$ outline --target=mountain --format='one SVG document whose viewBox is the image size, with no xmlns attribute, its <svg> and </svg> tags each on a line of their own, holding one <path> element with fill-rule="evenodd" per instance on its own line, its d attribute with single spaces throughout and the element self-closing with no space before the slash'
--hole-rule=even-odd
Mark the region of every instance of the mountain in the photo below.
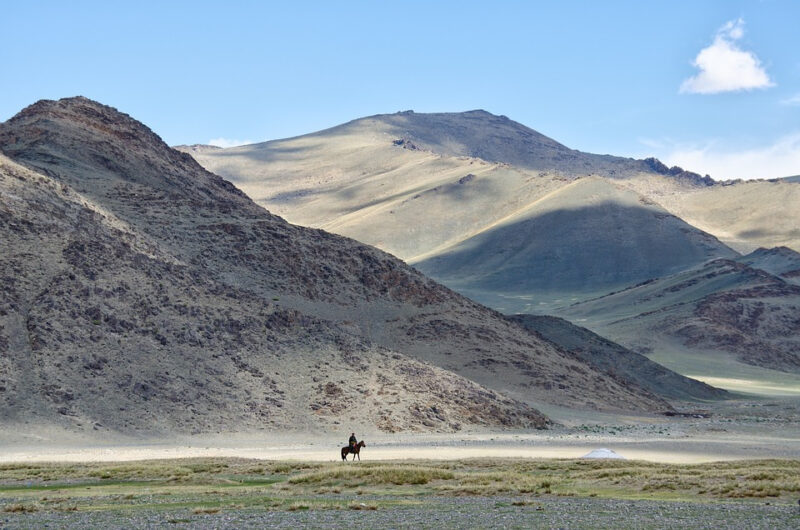
<svg viewBox="0 0 800 530">
<path fill-rule="evenodd" d="M 349 135 L 366 128 L 386 133 L 395 137 L 393 144 L 407 149 L 427 151 L 446 156 L 476 158 L 489 162 L 509 164 L 524 169 L 543 171 L 554 170 L 569 175 L 592 173 L 607 176 L 620 176 L 648 170 L 647 162 L 606 155 L 596 155 L 573 150 L 542 134 L 504 116 L 497 116 L 483 110 L 474 110 L 460 113 L 417 113 L 410 111 L 368 117 L 321 132 L 319 136 L 336 135 Z"/>
<path fill-rule="evenodd" d="M 517 314 L 509 318 L 563 348 L 577 355 L 587 363 L 604 371 L 612 373 L 629 384 L 638 385 L 658 395 L 680 400 L 710 400 L 730 397 L 727 392 L 690 378 L 682 376 L 652 361 L 646 357 L 598 335 L 585 328 L 577 326 L 562 318 L 524 314 Z"/>
<path fill-rule="evenodd" d="M 162 433 L 273 429 L 331 430 L 344 423 L 368 430 L 454 430 L 479 427 L 542 427 L 548 420 L 533 408 L 538 403 L 604 410 L 662 411 L 671 408 L 663 399 L 636 386 L 629 387 L 494 312 L 443 287 L 388 254 L 341 236 L 290 224 L 257 205 L 227 181 L 201 168 L 190 156 L 169 148 L 153 131 L 126 115 L 83 97 L 36 103 L 0 126 L 0 209 L 2 252 L 0 417 L 5 425 L 52 424 L 73 428 Z"/>
<path fill-rule="evenodd" d="M 784 179 L 715 182 L 712 186 L 695 186 L 679 180 L 643 174 L 633 178 L 620 181 L 621 184 L 657 203 L 666 210 L 699 229 L 714 235 L 727 245 L 741 253 L 749 253 L 760 247 L 772 247 L 785 246 L 800 252 L 800 209 L 795 206 L 800 203 L 800 184 Z"/>
<path fill-rule="evenodd" d="M 587 177 L 570 183 L 484 231 L 415 264 L 419 270 L 472 297 L 506 312 L 540 310 L 547 297 L 558 300 L 567 297 L 592 297 L 648 279 L 672 274 L 718 257 L 738 257 L 736 253 L 708 234 L 698 230 L 653 204 L 605 179 Z"/>
<path fill-rule="evenodd" d="M 342 415 L 342 408 L 385 430 L 433 427 L 448 430 L 462 424 L 502 424 L 542 426 L 545 418 L 531 409 L 459 377 L 379 347 L 339 329 L 336 325 L 267 303 L 248 292 L 228 286 L 165 253 L 120 220 L 68 186 L 0 157 L 0 183 L 2 187 L 0 222 L 3 237 L 0 351 L 0 416 L 5 424 L 53 424 L 76 428 L 157 434 L 299 428 L 308 430 L 323 428 Z M 374 393 L 400 391 L 399 406 L 381 406 Z M 439 404 L 439 417 L 430 420 L 412 411 L 427 410 L 431 398 Z M 318 371 L 319 377 L 298 378 L 297 364 L 307 365 L 299 372 Z M 358 367 L 360 374 L 353 378 L 351 362 Z M 339 386 L 345 379 L 352 387 Z"/>
<path fill-rule="evenodd" d="M 761 269 L 793 283 L 800 283 L 800 253 L 786 247 L 777 247 L 772 249 L 760 248 L 749 254 L 737 259 L 740 262 L 755 268 Z"/>
<path fill-rule="evenodd" d="M 461 241 L 575 179 L 591 176 L 611 179 L 691 225 L 714 236 L 739 252 L 750 252 L 759 247 L 787 246 L 800 252 L 800 213 L 792 206 L 800 200 L 800 189 L 793 180 L 718 182 L 678 167 L 668 167 L 654 158 L 642 160 L 586 153 L 571 149 L 513 120 L 479 110 L 459 113 L 415 113 L 409 111 L 358 119 L 327 130 L 293 138 L 225 149 L 194 148 L 191 153 L 205 167 L 231 180 L 257 202 L 297 223 L 322 228 L 374 244 L 406 260 L 415 261 Z M 423 213 L 434 230 L 393 227 Z M 446 218 L 439 211 L 454 215 Z"/>
<path fill-rule="evenodd" d="M 762 255 L 755 249 L 779 247 L 800 252 L 800 186 L 790 180 L 719 182 L 652 159 L 638 160 L 577 152 L 508 118 L 481 111 L 422 114 L 408 112 L 368 117 L 304 136 L 227 149 L 195 149 L 190 153 L 204 166 L 232 180 L 255 201 L 299 224 L 318 227 L 372 244 L 403 259 L 431 277 L 468 296 L 505 313 L 557 314 L 634 349 L 670 363 L 673 358 L 709 359 L 709 350 L 761 366 L 792 370 L 793 360 L 785 355 L 795 336 L 792 318 L 773 320 L 769 312 L 748 313 L 751 322 L 741 331 L 720 316 L 708 316 L 708 338 L 687 337 L 658 320 L 658 315 L 676 312 L 687 330 L 695 319 L 696 292 L 683 286 L 684 281 L 703 287 L 702 297 L 729 297 L 729 285 L 715 281 L 720 258 L 780 275 L 774 281 L 796 282 L 793 270 L 780 271 L 774 267 L 791 267 L 791 259 Z M 783 315 L 793 294 L 780 286 L 777 302 L 770 289 L 750 290 L 745 279 L 739 302 L 724 302 L 731 312 L 762 304 Z M 639 317 L 639 306 L 624 308 L 624 321 L 611 326 L 615 314 L 643 290 L 630 289 L 639 284 L 665 291 L 647 302 L 656 313 Z M 741 271 L 724 277 L 748 277 Z M 707 303 L 696 310 L 707 313 Z M 763 354 L 755 350 L 770 344 Z"/>
<path fill-rule="evenodd" d="M 191 151 L 201 164 L 235 182 L 257 202 L 299 224 L 318 227 L 372 244 L 409 262 L 436 279 L 487 304 L 507 312 L 529 311 L 532 296 L 547 306 L 578 291 L 588 297 L 718 257 L 734 257 L 736 253 L 707 234 L 697 230 L 624 183 L 640 175 L 655 175 L 684 187 L 707 188 L 709 181 L 677 168 L 668 168 L 655 160 L 637 160 L 583 153 L 570 149 L 518 123 L 480 110 L 462 113 L 421 114 L 408 112 L 365 118 L 307 136 L 227 149 Z M 504 262 L 503 270 L 498 270 L 497 260 Z"/>
<path fill-rule="evenodd" d="M 660 353 L 658 359 L 663 359 L 666 352 L 688 352 L 698 360 L 717 354 L 731 354 L 739 363 L 800 374 L 800 286 L 765 271 L 733 260 L 718 259 L 684 272 L 650 281 L 588 301 L 579 302 L 564 309 L 562 315 L 640 353 Z"/>
</svg>

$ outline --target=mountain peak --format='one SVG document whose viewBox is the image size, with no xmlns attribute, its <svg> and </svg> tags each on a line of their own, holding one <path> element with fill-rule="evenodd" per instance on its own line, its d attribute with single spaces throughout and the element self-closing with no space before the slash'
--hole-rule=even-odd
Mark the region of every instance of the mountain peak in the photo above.
<svg viewBox="0 0 800 530">
<path fill-rule="evenodd" d="M 77 96 L 56 100 L 40 100 L 25 108 L 9 120 L 5 125 L 11 128 L 18 127 L 24 129 L 34 124 L 40 124 L 44 122 L 79 125 L 96 133 L 107 135 L 129 142 L 149 143 L 151 147 L 164 148 L 170 149 L 161 138 L 145 125 L 128 115 L 114 108 L 82 96 Z"/>
<path fill-rule="evenodd" d="M 797 252 L 785 246 L 771 247 L 773 248 L 759 247 L 749 255 L 752 256 L 779 256 L 800 257 L 800 253 Z"/>
<path fill-rule="evenodd" d="M 189 155 L 171 148 L 147 126 L 113 107 L 102 104 L 82 96 L 53 100 L 41 100 L 27 107 L 5 123 L 0 124 L 0 151 L 17 161 L 48 174 L 58 174 L 68 179 L 69 183 L 82 192 L 93 186 L 108 186 L 120 180 L 178 194 L 217 198 L 249 203 L 244 194 L 229 183 L 204 169 Z"/>
<path fill-rule="evenodd" d="M 493 163 L 507 164 L 524 169 L 556 173 L 571 177 L 597 175 L 612 178 L 624 178 L 643 173 L 655 173 L 673 177 L 697 185 L 712 185 L 714 180 L 676 167 L 670 168 L 655 159 L 642 160 L 606 155 L 588 153 L 572 149 L 541 133 L 503 115 L 496 115 L 482 108 L 458 112 L 419 113 L 410 110 L 389 114 L 381 114 L 355 120 L 339 127 L 369 129 L 377 127 L 381 131 L 395 136 L 395 145 L 403 146 L 412 145 L 417 149 L 446 156 L 478 158 Z M 338 127 L 334 127 L 339 132 L 343 131 Z"/>
</svg>

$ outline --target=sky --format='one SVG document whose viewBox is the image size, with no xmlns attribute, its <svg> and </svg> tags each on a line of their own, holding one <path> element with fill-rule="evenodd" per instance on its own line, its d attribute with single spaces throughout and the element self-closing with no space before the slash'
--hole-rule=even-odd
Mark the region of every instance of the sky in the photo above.
<svg viewBox="0 0 800 530">
<path fill-rule="evenodd" d="M 506 2 L 502 1 L 304 2 L 217 1 L 123 2 L 0 0 L 0 122 L 37 100 L 83 95 L 113 106 L 145 123 L 171 145 L 201 143 L 235 145 L 304 134 L 368 115 L 412 109 L 418 112 L 443 112 L 482 109 L 507 116 L 570 147 L 584 151 L 638 157 L 651 156 L 718 179 L 783 177 L 800 173 L 800 2 L 789 0 L 727 0 Z"/>
</svg>

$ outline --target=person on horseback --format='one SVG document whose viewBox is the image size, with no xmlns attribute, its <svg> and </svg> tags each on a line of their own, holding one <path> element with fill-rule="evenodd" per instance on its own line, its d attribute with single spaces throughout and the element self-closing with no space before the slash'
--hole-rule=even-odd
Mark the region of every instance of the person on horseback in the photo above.
<svg viewBox="0 0 800 530">
<path fill-rule="evenodd" d="M 357 440 L 354 433 L 351 433 L 351 435 L 349 439 L 349 446 L 351 450 L 352 451 L 355 447 L 357 444 Z"/>
</svg>

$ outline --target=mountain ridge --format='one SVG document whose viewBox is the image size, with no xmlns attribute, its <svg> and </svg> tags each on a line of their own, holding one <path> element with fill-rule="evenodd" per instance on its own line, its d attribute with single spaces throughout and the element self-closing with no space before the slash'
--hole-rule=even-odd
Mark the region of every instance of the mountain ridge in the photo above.
<svg viewBox="0 0 800 530">
<path fill-rule="evenodd" d="M 800 251 L 800 209 L 800 187 L 789 181 L 716 181 L 651 158 L 638 161 L 578 153 L 506 118 L 475 110 L 469 113 L 401 113 L 354 120 L 338 128 L 288 139 L 195 155 L 197 160 L 237 183 L 253 199 L 299 224 L 318 227 L 380 247 L 466 295 L 505 313 L 553 314 L 572 319 L 572 304 L 612 299 L 605 296 L 646 282 L 669 282 L 684 272 L 690 275 L 715 259 L 741 260 L 754 259 L 789 283 L 797 282 L 800 275 L 784 257 L 747 256 L 758 248 L 785 247 Z M 720 343 L 703 345 L 727 351 L 734 357 L 758 354 L 742 350 L 764 343 L 762 324 L 784 337 L 791 337 L 793 319 L 777 320 L 754 309 L 762 306 L 782 315 L 790 305 L 790 294 L 775 301 L 763 291 L 765 299 L 743 298 L 723 302 L 729 311 L 752 311 L 756 322 L 740 337 L 728 319 L 704 313 L 705 332 Z M 638 352 L 648 352 L 647 340 L 635 328 L 609 330 L 603 323 L 587 327 Z M 685 337 L 666 332 L 657 343 L 661 356 L 698 354 L 701 350 L 684 344 Z M 774 360 L 780 369 L 791 369 L 792 361 L 782 357 L 782 345 L 757 361 L 761 367 Z M 531 160 L 528 146 L 552 146 L 550 154 Z M 699 285 L 725 287 L 712 278 L 692 278 Z M 602 165 L 613 162 L 623 164 L 614 168 Z"/>
<path fill-rule="evenodd" d="M 789 372 L 800 373 L 800 358 L 797 354 L 800 337 L 800 287 L 757 267 L 732 259 L 718 259 L 680 273 L 646 282 L 596 299 L 580 302 L 564 309 L 562 313 L 567 319 L 579 319 L 595 331 L 638 352 L 649 354 L 665 348 L 664 344 L 677 343 L 696 352 L 699 357 L 710 350 L 731 354 L 742 363 Z"/>
<path fill-rule="evenodd" d="M 800 189 L 788 181 L 719 181 L 675 166 L 669 167 L 653 157 L 640 160 L 575 151 L 511 119 L 479 110 L 459 113 L 416 113 L 409 111 L 365 117 L 310 134 L 210 152 L 191 152 L 202 164 L 236 183 L 259 203 L 297 223 L 331 230 L 379 246 L 405 259 L 412 255 L 423 255 L 445 243 L 441 241 L 410 252 L 383 233 L 370 240 L 355 220 L 347 225 L 333 223 L 344 215 L 373 217 L 363 221 L 374 227 L 377 220 L 371 204 L 385 204 L 391 210 L 387 198 L 413 195 L 474 175 L 478 179 L 495 174 L 494 180 L 511 181 L 505 194 L 496 182 L 483 182 L 483 192 L 497 194 L 500 202 L 513 200 L 514 196 L 535 198 L 537 187 L 553 185 L 544 181 L 567 181 L 592 175 L 607 178 L 627 187 L 694 226 L 713 235 L 739 252 L 747 253 L 760 246 L 786 245 L 800 251 L 800 234 L 797 230 L 798 216 L 788 205 L 795 197 L 800 201 Z M 733 220 L 727 213 L 739 208 L 752 209 L 754 199 L 765 208 L 764 215 L 757 213 Z M 394 183 L 377 183 L 382 176 L 410 183 L 405 190 Z M 411 187 L 410 181 L 419 181 L 419 174 L 437 176 L 418 187 Z M 783 221 L 770 226 L 767 216 Z M 328 204 L 330 197 L 338 201 L 334 207 Z M 405 234 L 404 239 L 414 239 L 414 234 Z M 369 203 L 367 196 L 381 202 Z M 780 201 L 782 195 L 792 200 Z"/>
<path fill-rule="evenodd" d="M 91 412 L 108 388 L 118 388 L 120 412 L 105 422 L 115 429 L 143 429 L 157 411 L 170 411 L 153 428 L 207 431 L 216 427 L 257 428 L 261 417 L 275 422 L 271 428 L 299 426 L 334 430 L 343 419 L 368 429 L 449 431 L 490 425 L 521 428 L 546 426 L 547 419 L 532 408 L 538 401 L 589 409 L 659 411 L 671 408 L 662 398 L 636 388 L 627 388 L 568 353 L 542 341 L 497 314 L 441 286 L 383 252 L 323 231 L 294 226 L 262 209 L 228 182 L 198 166 L 190 157 L 171 150 L 149 129 L 115 109 L 81 98 L 38 103 L 0 126 L 0 150 L 10 159 L 2 175 L 4 232 L 15 244 L 5 266 L 19 276 L 37 274 L 25 267 L 31 256 L 42 262 L 53 286 L 44 292 L 34 283 L 5 300 L 4 318 L 26 332 L 27 342 L 0 341 L 15 379 L 4 382 L 6 389 L 18 385 L 23 373 L 38 374 L 27 393 L 46 405 L 40 418 L 91 428 L 95 418 L 111 415 L 110 410 Z M 85 223 L 68 222 L 75 239 L 66 239 L 46 227 L 57 226 L 46 211 L 22 207 L 11 199 L 21 163 L 41 187 L 20 188 L 33 194 L 28 204 L 42 203 L 65 209 L 62 193 L 80 195 L 152 247 L 155 260 L 136 257 L 114 231 L 103 228 L 91 215 Z M 14 412 L 18 397 L 4 391 L 4 417 Z M 136 350 L 150 369 L 131 373 Z M 191 379 L 196 390 L 190 392 L 186 376 L 197 367 L 208 374 Z M 150 410 L 144 419 L 132 420 L 129 409 Z M 14 235 L 19 224 L 34 227 L 24 238 Z M 93 345 L 84 356 L 81 338 L 89 336 Z M 184 391 L 199 405 L 190 408 L 181 396 Z M 140 129 L 146 131 L 134 141 L 126 137 Z M 269 377 L 264 366 L 276 368 Z"/>
</svg>

